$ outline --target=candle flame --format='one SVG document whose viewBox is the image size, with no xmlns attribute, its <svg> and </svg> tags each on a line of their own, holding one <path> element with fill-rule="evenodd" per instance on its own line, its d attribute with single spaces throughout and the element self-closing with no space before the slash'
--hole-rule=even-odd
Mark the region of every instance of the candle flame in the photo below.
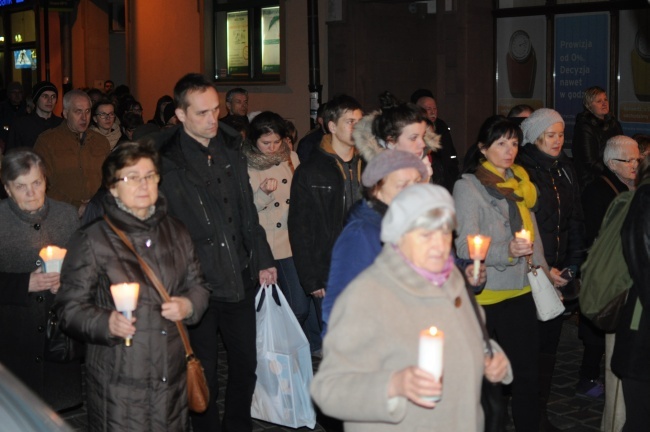
<svg viewBox="0 0 650 432">
<path fill-rule="evenodd" d="M 482 245 L 483 241 L 483 240 L 480 235 L 476 235 L 473 240 L 476 247 L 480 247 Z"/>
<path fill-rule="evenodd" d="M 430 327 L 428 331 L 431 336 L 433 336 L 437 335 L 438 331 L 437 327 L 433 326 L 431 327 Z"/>
</svg>

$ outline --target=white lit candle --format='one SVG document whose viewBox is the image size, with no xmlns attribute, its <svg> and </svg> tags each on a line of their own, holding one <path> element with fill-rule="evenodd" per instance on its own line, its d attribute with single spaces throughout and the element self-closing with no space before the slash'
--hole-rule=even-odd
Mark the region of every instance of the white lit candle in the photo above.
<svg viewBox="0 0 650 432">
<path fill-rule="evenodd" d="M 521 238 L 527 240 L 529 243 L 531 240 L 531 235 L 530 231 L 526 230 L 527 229 L 523 229 L 520 231 L 515 233 L 515 237 L 517 238 Z"/>
<path fill-rule="evenodd" d="M 485 259 L 491 240 L 490 236 L 485 236 L 478 234 L 476 235 L 468 235 L 467 238 L 468 245 L 470 258 L 474 260 L 473 275 L 474 282 L 478 282 L 481 261 Z"/>
<path fill-rule="evenodd" d="M 420 332 L 419 345 L 419 351 L 418 366 L 422 369 L 433 375 L 437 381 L 441 381 L 443 370 L 443 355 L 444 333 L 435 327 L 431 327 Z M 425 397 L 425 399 L 438 402 L 442 396 L 432 396 L 430 397 Z"/>
<path fill-rule="evenodd" d="M 46 246 L 40 250 L 39 255 L 43 262 L 43 271 L 46 273 L 54 273 L 52 272 L 60 273 L 61 269 L 62 263 L 66 254 L 67 250 L 56 246 Z"/>
<path fill-rule="evenodd" d="M 136 309 L 139 292 L 139 283 L 123 283 L 121 284 L 114 284 L 109 287 L 111 291 L 117 311 L 121 312 L 127 319 L 131 320 L 132 316 L 132 312 Z M 125 339 L 125 346 L 131 346 L 132 335 Z"/>
</svg>

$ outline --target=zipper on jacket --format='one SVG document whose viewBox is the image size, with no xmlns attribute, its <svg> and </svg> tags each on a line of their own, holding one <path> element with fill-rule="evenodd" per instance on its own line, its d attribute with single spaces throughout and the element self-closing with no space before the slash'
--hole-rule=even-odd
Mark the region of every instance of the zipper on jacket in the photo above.
<svg viewBox="0 0 650 432">
<path fill-rule="evenodd" d="M 553 188 L 555 192 L 558 206 L 558 218 L 556 230 L 556 244 L 557 242 L 555 258 L 554 262 L 557 266 L 558 263 L 560 247 L 560 234 L 561 212 L 561 200 L 560 196 L 552 171 L 550 171 L 551 180 Z M 558 174 L 561 176 L 560 170 L 557 170 Z"/>
</svg>

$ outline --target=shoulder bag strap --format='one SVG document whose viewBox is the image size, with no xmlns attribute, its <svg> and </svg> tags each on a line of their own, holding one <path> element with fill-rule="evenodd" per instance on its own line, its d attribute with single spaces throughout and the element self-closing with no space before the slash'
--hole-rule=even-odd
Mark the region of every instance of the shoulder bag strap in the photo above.
<svg viewBox="0 0 650 432">
<path fill-rule="evenodd" d="M 128 248 L 136 257 L 142 269 L 154 286 L 165 303 L 172 300 L 163 285 L 151 268 L 137 252 L 131 242 L 123 231 L 118 228 L 104 214 L 104 219 L 108 225 L 118 236 Z M 186 352 L 186 358 L 188 359 L 194 356 L 186 330 L 180 321 L 176 321 L 177 326 Z"/>
<path fill-rule="evenodd" d="M 474 311 L 478 322 L 481 329 L 484 341 L 485 347 L 485 352 L 490 356 L 488 357 L 493 358 L 494 354 L 486 326 L 480 314 L 479 307 L 475 297 L 474 293 L 468 290 L 468 295 Z"/>
<path fill-rule="evenodd" d="M 617 195 L 619 195 L 619 192 L 611 181 L 610 179 L 603 175 L 601 175 L 601 177 L 611 188 L 615 193 Z"/>
</svg>

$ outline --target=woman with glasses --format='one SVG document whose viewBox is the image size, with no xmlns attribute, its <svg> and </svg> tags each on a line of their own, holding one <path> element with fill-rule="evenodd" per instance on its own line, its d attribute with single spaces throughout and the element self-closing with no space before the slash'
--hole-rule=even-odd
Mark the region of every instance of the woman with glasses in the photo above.
<svg viewBox="0 0 650 432">
<path fill-rule="evenodd" d="M 90 128 L 106 137 L 110 144 L 111 150 L 113 150 L 120 139 L 122 135 L 119 124 L 116 124 L 116 120 L 115 107 L 112 101 L 107 99 L 103 99 L 94 104 L 92 111 L 92 124 Z"/>
<path fill-rule="evenodd" d="M 61 273 L 61 287 L 55 305 L 63 329 L 72 336 L 86 342 L 86 390 L 89 431 L 143 430 L 163 430 L 186 431 L 190 429 L 187 401 L 185 352 L 176 323 L 195 324 L 200 320 L 208 304 L 209 291 L 204 283 L 190 236 L 181 223 L 167 215 L 165 198 L 158 195 L 159 158 L 152 146 L 130 142 L 121 144 L 108 157 L 102 167 L 103 184 L 109 191 L 103 202 L 106 219 L 99 219 L 76 232 L 71 239 Z M 140 284 L 137 306 L 130 321 L 117 311 L 110 290 L 111 285 L 127 282 Z M 149 264 L 171 296 L 171 301 L 164 303 L 149 279 L 145 277 L 136 257 L 110 227 L 109 222 L 124 232 L 142 258 Z M 132 336 L 131 346 L 126 346 L 124 339 Z"/>
</svg>

